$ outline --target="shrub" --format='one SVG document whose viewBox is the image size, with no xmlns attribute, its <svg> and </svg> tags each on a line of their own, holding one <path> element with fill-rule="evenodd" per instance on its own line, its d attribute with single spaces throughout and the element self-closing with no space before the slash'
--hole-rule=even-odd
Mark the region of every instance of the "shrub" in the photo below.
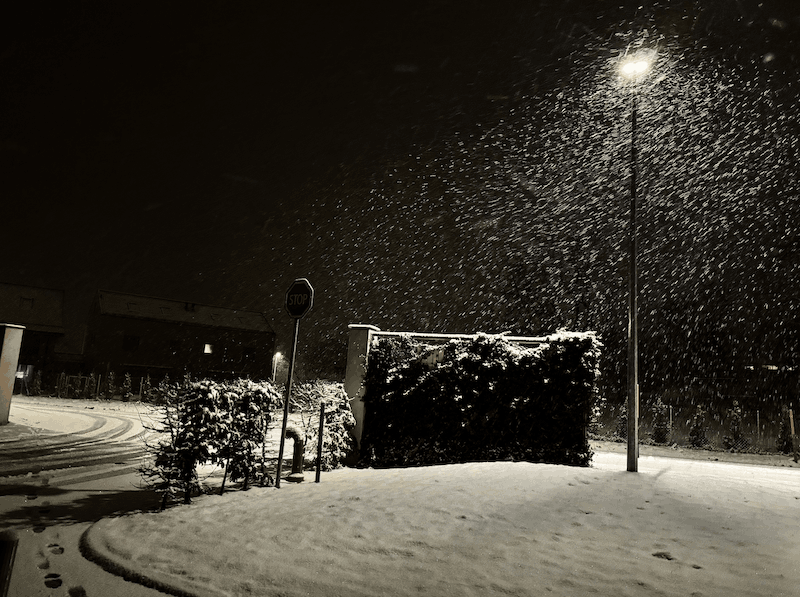
<svg viewBox="0 0 800 597">
<path fill-rule="evenodd" d="M 83 397 L 89 399 L 93 398 L 95 393 L 96 385 L 96 379 L 94 373 L 90 373 L 86 381 L 86 383 L 83 389 Z"/>
<path fill-rule="evenodd" d="M 622 404 L 617 416 L 615 434 L 619 439 L 626 440 L 628 431 L 628 418 L 627 401 Z"/>
<path fill-rule="evenodd" d="M 124 376 L 122 390 L 122 400 L 127 403 L 133 397 L 132 384 L 132 379 L 130 373 L 126 372 Z"/>
<path fill-rule="evenodd" d="M 102 395 L 106 400 L 111 400 L 116 392 L 116 383 L 115 374 L 112 370 L 107 374 Z"/>
<path fill-rule="evenodd" d="M 689 438 L 691 446 L 697 448 L 704 448 L 711 445 L 706 436 L 707 425 L 706 427 L 706 411 L 702 406 L 698 405 L 693 416 L 689 433 Z"/>
<path fill-rule="evenodd" d="M 76 398 L 80 398 L 81 396 L 82 389 L 80 381 L 81 381 L 80 376 L 73 376 L 69 381 L 67 385 L 66 392 L 67 397 Z"/>
<path fill-rule="evenodd" d="M 33 395 L 38 396 L 42 396 L 42 377 L 41 370 L 37 370 L 34 375 L 32 385 L 32 389 Z"/>
<path fill-rule="evenodd" d="M 162 493 L 162 508 L 181 491 L 184 503 L 190 503 L 192 493 L 199 488 L 196 466 L 212 459 L 212 445 L 216 437 L 212 436 L 216 428 L 217 409 L 213 405 L 219 395 L 218 390 L 209 383 L 190 388 L 169 385 L 163 382 L 158 388 L 162 395 L 162 407 L 158 424 L 153 430 L 161 434 L 156 444 L 148 444 L 147 448 L 154 460 L 140 469 L 144 479 L 155 490 Z"/>
<path fill-rule="evenodd" d="M 352 434 L 355 422 L 347 395 L 341 383 L 318 380 L 297 385 L 293 392 L 292 404 L 294 411 L 300 414 L 305 444 L 305 459 L 311 467 L 316 467 L 319 433 L 319 421 L 320 405 L 325 404 L 323 432 L 323 448 L 320 468 L 326 472 L 342 466 L 355 449 L 355 441 Z"/>
<path fill-rule="evenodd" d="M 233 481 L 243 480 L 245 490 L 250 480 L 257 476 L 259 464 L 256 457 L 256 448 L 264 444 L 266 432 L 272 421 L 272 413 L 280 402 L 280 395 L 272 384 L 266 383 L 259 384 L 248 380 L 240 380 L 217 385 L 222 393 L 218 409 L 221 414 L 217 428 L 213 434 L 216 439 L 215 446 L 220 459 L 226 459 L 226 474 Z M 220 492 L 224 491 L 224 483 Z"/>
<path fill-rule="evenodd" d="M 665 444 L 669 442 L 671 431 L 669 413 L 669 406 L 663 403 L 660 396 L 651 407 L 651 411 L 653 415 L 653 428 L 651 434 L 652 441 L 656 444 Z"/>
<path fill-rule="evenodd" d="M 222 490 L 228 475 L 234 481 L 242 479 L 246 488 L 249 481 L 257 473 L 256 448 L 264 442 L 266 431 L 271 421 L 271 413 L 280 398 L 272 384 L 260 384 L 247 380 L 219 383 L 208 380 L 173 385 L 166 376 L 155 390 L 157 404 L 161 406 L 158 423 L 152 430 L 159 432 L 158 442 L 146 446 L 153 460 L 140 469 L 145 482 L 162 495 L 162 508 L 182 494 L 184 503 L 189 503 L 193 493 L 199 490 L 197 466 L 205 464 L 219 464 L 225 467 Z"/>
<path fill-rule="evenodd" d="M 141 389 L 141 396 L 140 398 L 142 402 L 150 402 L 152 398 L 151 394 L 152 392 L 152 383 L 149 374 L 146 374 L 142 380 Z"/>
<path fill-rule="evenodd" d="M 747 440 L 743 438 L 742 425 L 742 408 L 738 401 L 734 400 L 732 408 L 727 410 L 730 435 L 723 436 L 723 447 L 727 450 L 736 451 L 746 449 L 748 445 Z"/>
<path fill-rule="evenodd" d="M 781 409 L 778 433 L 776 440 L 776 451 L 786 454 L 793 452 L 793 447 L 789 417 L 789 411 L 788 407 L 784 406 Z"/>
</svg>

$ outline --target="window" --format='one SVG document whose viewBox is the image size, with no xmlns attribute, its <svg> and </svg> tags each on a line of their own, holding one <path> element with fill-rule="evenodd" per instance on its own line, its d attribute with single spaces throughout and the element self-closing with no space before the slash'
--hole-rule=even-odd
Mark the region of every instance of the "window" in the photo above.
<svg viewBox="0 0 800 597">
<path fill-rule="evenodd" d="M 205 345 L 204 343 L 204 348 L 203 353 L 206 354 L 212 354 L 213 350 L 213 346 L 211 344 L 207 343 Z"/>
<path fill-rule="evenodd" d="M 140 344 L 140 337 L 132 335 L 125 335 L 123 338 L 123 342 L 122 347 L 124 352 L 135 352 L 138 348 Z"/>
</svg>

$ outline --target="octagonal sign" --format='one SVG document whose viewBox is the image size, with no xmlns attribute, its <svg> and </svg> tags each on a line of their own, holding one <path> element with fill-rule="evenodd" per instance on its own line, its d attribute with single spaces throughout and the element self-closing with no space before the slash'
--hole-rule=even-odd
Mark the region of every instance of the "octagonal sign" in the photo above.
<svg viewBox="0 0 800 597">
<path fill-rule="evenodd" d="M 310 311 L 313 306 L 314 291 L 309 281 L 303 277 L 295 280 L 287 291 L 285 307 L 287 311 L 292 318 L 299 319 L 303 317 Z"/>
</svg>

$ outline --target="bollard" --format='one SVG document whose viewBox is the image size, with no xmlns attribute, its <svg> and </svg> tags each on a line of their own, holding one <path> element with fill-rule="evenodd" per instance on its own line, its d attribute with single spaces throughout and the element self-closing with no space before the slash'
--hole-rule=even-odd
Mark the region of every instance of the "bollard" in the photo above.
<svg viewBox="0 0 800 597">
<path fill-rule="evenodd" d="M 286 437 L 293 439 L 293 458 L 291 474 L 285 480 L 293 482 L 301 482 L 304 480 L 303 471 L 304 445 L 304 440 L 299 429 L 293 426 L 287 428 L 286 433 Z"/>
<path fill-rule="evenodd" d="M 325 406 L 323 401 L 320 406 L 320 419 L 318 432 L 317 449 L 317 454 L 316 473 L 315 482 L 320 483 L 321 460 L 322 456 L 322 449 L 324 436 L 323 434 L 324 428 Z"/>
<path fill-rule="evenodd" d="M 12 530 L 5 530 L 0 533 L 0 597 L 6 597 L 9 590 L 11 575 L 16 553 L 18 542 L 18 537 Z"/>
</svg>

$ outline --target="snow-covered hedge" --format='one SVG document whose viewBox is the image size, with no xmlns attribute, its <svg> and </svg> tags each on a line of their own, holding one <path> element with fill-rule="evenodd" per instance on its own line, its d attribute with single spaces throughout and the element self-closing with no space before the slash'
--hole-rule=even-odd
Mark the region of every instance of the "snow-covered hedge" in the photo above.
<svg viewBox="0 0 800 597">
<path fill-rule="evenodd" d="M 454 340 L 443 346 L 426 346 L 407 337 L 376 339 L 370 350 L 365 382 L 366 392 L 364 399 L 366 411 L 359 465 L 364 466 L 402 466 L 486 460 L 508 459 L 587 466 L 592 454 L 588 442 L 587 426 L 599 400 L 595 389 L 601 345 L 594 333 L 559 332 L 537 347 L 526 349 L 499 336 L 481 335 L 469 340 Z M 435 359 L 429 358 L 434 350 L 438 352 Z"/>
</svg>

